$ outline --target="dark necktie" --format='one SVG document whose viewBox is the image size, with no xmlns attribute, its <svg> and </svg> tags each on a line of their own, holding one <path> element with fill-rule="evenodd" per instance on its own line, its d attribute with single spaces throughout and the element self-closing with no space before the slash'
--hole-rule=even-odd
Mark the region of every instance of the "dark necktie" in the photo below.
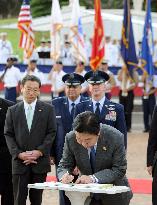
<svg viewBox="0 0 157 205">
<path fill-rule="evenodd" d="M 95 158 L 96 160 L 94 145 L 92 148 L 91 146 L 90 157 L 90 162 L 92 170 L 92 173 L 96 172 L 95 171 Z"/>
<path fill-rule="evenodd" d="M 71 116 L 73 120 L 74 115 L 75 103 L 72 103 L 71 105 L 72 107 L 71 112 Z"/>
<path fill-rule="evenodd" d="M 99 118 L 100 116 L 100 103 L 98 101 L 96 104 L 96 108 L 95 113 Z"/>
</svg>

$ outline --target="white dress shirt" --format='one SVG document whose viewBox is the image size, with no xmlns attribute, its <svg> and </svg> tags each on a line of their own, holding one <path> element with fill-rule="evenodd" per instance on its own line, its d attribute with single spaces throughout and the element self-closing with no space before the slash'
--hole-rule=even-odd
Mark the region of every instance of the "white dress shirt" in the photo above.
<svg viewBox="0 0 157 205">
<path fill-rule="evenodd" d="M 24 108 L 26 117 L 27 117 L 27 114 L 30 106 L 31 106 L 33 113 L 34 116 L 34 113 L 36 105 L 37 99 L 33 102 L 30 104 L 29 104 L 23 99 L 24 104 Z"/>
</svg>

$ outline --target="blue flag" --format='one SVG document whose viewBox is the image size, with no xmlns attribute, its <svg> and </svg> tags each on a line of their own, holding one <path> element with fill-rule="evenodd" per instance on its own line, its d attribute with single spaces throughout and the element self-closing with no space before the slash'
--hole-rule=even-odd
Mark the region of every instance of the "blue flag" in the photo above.
<svg viewBox="0 0 157 205">
<path fill-rule="evenodd" d="M 146 71 L 149 76 L 152 76 L 154 74 L 154 70 L 152 58 L 154 50 L 153 41 L 153 33 L 152 26 L 151 9 L 151 0 L 147 0 L 147 7 L 145 20 L 144 31 L 144 35 L 142 41 L 142 54 L 141 58 L 142 66 Z"/>
<path fill-rule="evenodd" d="M 130 9 L 130 5 L 129 0 L 124 0 L 124 16 L 122 28 L 121 48 L 121 55 L 123 59 L 128 71 L 131 77 L 132 75 L 133 68 L 135 68 L 137 66 L 138 62 L 136 54 L 134 39 L 134 37 L 132 23 Z"/>
</svg>

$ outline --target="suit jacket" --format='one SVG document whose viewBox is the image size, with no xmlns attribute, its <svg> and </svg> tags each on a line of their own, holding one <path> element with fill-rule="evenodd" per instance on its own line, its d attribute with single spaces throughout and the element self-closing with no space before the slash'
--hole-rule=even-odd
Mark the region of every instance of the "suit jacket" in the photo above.
<svg viewBox="0 0 157 205">
<path fill-rule="evenodd" d="M 97 143 L 95 171 L 94 176 L 98 179 L 98 183 L 111 183 L 118 186 L 124 185 L 129 187 L 128 181 L 125 175 L 127 167 L 126 156 L 123 141 L 123 134 L 116 129 L 110 126 L 106 125 L 101 125 L 100 135 Z M 74 131 L 67 134 L 64 147 L 63 154 L 62 158 L 59 164 L 58 173 L 59 179 L 61 179 L 63 175 L 67 172 L 67 170 L 70 174 L 76 165 L 82 174 L 80 175 L 92 175 L 92 171 L 88 154 L 88 150 L 81 145 L 77 143 L 76 138 Z M 130 199 L 132 195 L 132 192 L 127 192 L 128 198 Z"/>
<path fill-rule="evenodd" d="M 102 109 L 100 115 L 100 123 L 106 124 L 116 128 L 117 129 L 122 133 L 124 134 L 124 144 L 127 149 L 127 133 L 126 124 L 125 120 L 124 109 L 123 105 L 110 101 L 106 98 Z M 93 105 L 92 101 L 90 100 L 83 102 L 78 104 L 75 109 L 75 116 L 76 116 L 80 113 L 84 112 L 85 111 L 89 111 L 94 112 Z"/>
<path fill-rule="evenodd" d="M 11 172 L 11 156 L 8 149 L 5 138 L 4 133 L 4 127 L 6 115 L 8 108 L 9 107 L 13 105 L 14 105 L 14 103 L 10 101 L 0 98 L 0 174 L 12 173 Z"/>
<path fill-rule="evenodd" d="M 155 159 L 154 157 L 157 150 L 157 106 L 155 106 L 153 115 L 150 129 L 148 142 L 147 151 L 147 166 L 151 166 L 153 165 L 153 161 L 155 165 L 157 158 L 157 156 Z"/>
<path fill-rule="evenodd" d="M 50 162 L 49 157 L 50 153 L 50 149 L 54 140 L 56 131 L 56 127 L 55 114 L 54 107 L 46 103 L 42 102 L 38 100 L 35 109 L 31 129 L 29 132 L 26 118 L 25 114 L 24 105 L 23 101 L 9 108 L 7 113 L 5 127 L 4 132 L 9 150 L 12 156 L 12 170 L 13 174 L 21 174 L 27 171 L 28 168 L 31 168 L 33 172 L 38 173 L 47 173 L 50 169 Z M 40 150 L 43 154 L 43 156 L 37 159 L 37 164 L 31 164 L 27 166 L 22 163 L 24 162 L 17 157 L 19 153 L 31 150 L 36 150 Z"/>
<path fill-rule="evenodd" d="M 72 130 L 72 126 L 73 120 L 71 116 L 69 111 L 69 107 L 68 98 L 66 97 L 59 97 L 61 98 L 57 98 L 53 100 L 52 101 L 53 106 L 54 104 L 56 114 L 57 130 L 54 146 L 53 148 L 52 146 L 51 156 L 55 157 L 55 161 L 56 165 L 58 165 L 60 160 L 62 156 L 63 148 L 65 140 L 65 138 L 66 134 Z M 88 98 L 81 96 L 80 101 L 81 102 L 86 100 Z"/>
</svg>

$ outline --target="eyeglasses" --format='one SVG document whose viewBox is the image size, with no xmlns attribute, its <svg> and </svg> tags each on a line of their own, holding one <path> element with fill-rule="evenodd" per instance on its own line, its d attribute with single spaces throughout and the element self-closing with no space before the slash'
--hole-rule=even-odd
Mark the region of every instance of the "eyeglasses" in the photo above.
<svg viewBox="0 0 157 205">
<path fill-rule="evenodd" d="M 26 92 L 28 93 L 32 92 L 36 94 L 37 92 L 38 94 L 39 90 L 38 88 L 33 88 L 35 89 L 31 88 L 25 87 Z"/>
</svg>

